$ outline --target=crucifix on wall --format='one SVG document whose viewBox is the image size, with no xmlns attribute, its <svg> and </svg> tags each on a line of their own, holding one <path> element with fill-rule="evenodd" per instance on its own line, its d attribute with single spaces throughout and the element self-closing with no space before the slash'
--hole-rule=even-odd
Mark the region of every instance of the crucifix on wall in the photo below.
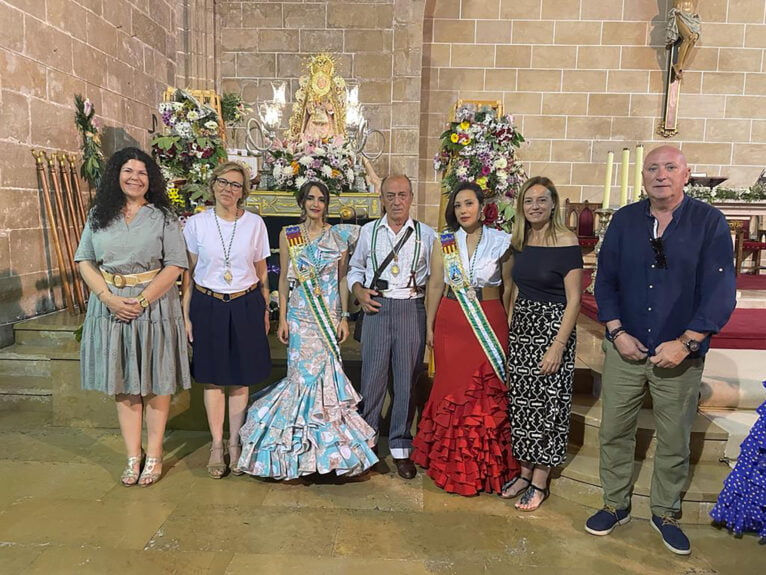
<svg viewBox="0 0 766 575">
<path fill-rule="evenodd" d="M 692 50 L 700 37 L 701 21 L 698 12 L 699 0 L 673 0 L 672 5 L 667 15 L 666 40 L 666 48 L 668 53 L 663 112 L 663 117 L 656 133 L 664 137 L 670 137 L 677 134 L 678 108 L 682 78 Z"/>
</svg>

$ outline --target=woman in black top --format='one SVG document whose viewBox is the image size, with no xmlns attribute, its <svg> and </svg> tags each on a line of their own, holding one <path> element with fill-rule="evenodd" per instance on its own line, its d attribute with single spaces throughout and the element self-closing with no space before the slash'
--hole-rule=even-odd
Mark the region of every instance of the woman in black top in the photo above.
<svg viewBox="0 0 766 575">
<path fill-rule="evenodd" d="M 502 497 L 509 498 L 524 494 L 514 507 L 523 511 L 535 511 L 549 495 L 548 481 L 551 468 L 565 461 L 572 398 L 575 352 L 575 324 L 579 312 L 582 287 L 582 255 L 576 236 L 566 228 L 561 220 L 559 195 L 553 183 L 546 177 L 535 177 L 527 181 L 519 192 L 512 238 L 512 304 L 509 319 L 510 326 L 508 360 L 509 415 L 511 422 L 513 456 L 522 463 L 521 475 L 504 486 Z"/>
</svg>

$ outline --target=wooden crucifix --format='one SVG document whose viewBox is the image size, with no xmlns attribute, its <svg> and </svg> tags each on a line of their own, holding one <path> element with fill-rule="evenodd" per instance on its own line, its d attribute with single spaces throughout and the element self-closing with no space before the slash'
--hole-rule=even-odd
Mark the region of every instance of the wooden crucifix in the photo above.
<svg viewBox="0 0 766 575">
<path fill-rule="evenodd" d="M 667 16 L 666 39 L 666 48 L 668 53 L 663 112 L 663 118 L 657 130 L 658 134 L 664 137 L 671 137 L 677 134 L 678 108 L 682 78 L 692 50 L 700 36 L 701 22 L 698 12 L 699 0 L 673 0 L 673 5 L 668 12 Z"/>
</svg>

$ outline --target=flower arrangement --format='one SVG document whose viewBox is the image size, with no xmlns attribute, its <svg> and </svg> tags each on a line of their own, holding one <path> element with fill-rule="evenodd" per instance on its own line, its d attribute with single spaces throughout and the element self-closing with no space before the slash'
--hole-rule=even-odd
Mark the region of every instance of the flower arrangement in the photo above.
<svg viewBox="0 0 766 575">
<path fill-rule="evenodd" d="M 434 169 L 443 174 L 442 183 L 444 193 L 448 194 L 458 182 L 476 182 L 484 191 L 486 202 L 484 209 L 485 224 L 510 232 L 515 212 L 513 199 L 527 177 L 522 164 L 516 157 L 516 150 L 525 139 L 513 124 L 513 116 L 506 115 L 498 117 L 493 109 L 485 108 L 478 110 L 472 105 L 463 105 L 456 110 L 455 119 L 441 135 L 441 148 L 434 158 Z"/>
<path fill-rule="evenodd" d="M 265 154 L 264 163 L 267 169 L 271 169 L 274 182 L 270 189 L 290 190 L 296 192 L 306 181 L 319 180 L 326 184 L 330 192 L 335 195 L 350 191 L 354 183 L 356 173 L 354 168 L 356 157 L 352 147 L 341 137 L 334 137 L 326 140 L 321 139 L 281 142 L 277 142 L 273 148 Z"/>
<path fill-rule="evenodd" d="M 244 102 L 239 94 L 227 92 L 223 94 L 221 101 L 221 109 L 222 119 L 227 126 L 232 127 L 242 122 L 246 115 L 254 110 Z"/>
<path fill-rule="evenodd" d="M 97 122 L 95 118 L 95 109 L 90 100 L 78 94 L 75 97 L 75 124 L 82 137 L 82 164 L 80 170 L 81 175 L 91 188 L 97 188 L 103 174 L 105 162 L 101 146 L 101 139 Z"/>
<path fill-rule="evenodd" d="M 169 196 L 174 206 L 179 213 L 189 212 L 197 204 L 207 199 L 208 183 L 215 166 L 227 157 L 221 136 L 217 113 L 210 107 L 202 104 L 187 92 L 178 88 L 174 94 L 172 100 L 159 104 L 159 110 L 163 123 L 166 127 L 165 134 L 157 135 L 151 142 L 153 156 L 158 162 L 166 179 L 170 182 Z"/>
<path fill-rule="evenodd" d="M 710 188 L 703 186 L 691 186 L 687 187 L 686 192 L 689 196 L 709 203 L 726 200 L 731 200 L 743 202 L 754 202 L 766 200 L 766 184 L 758 183 L 748 188 L 726 188 L 722 187 Z"/>
</svg>

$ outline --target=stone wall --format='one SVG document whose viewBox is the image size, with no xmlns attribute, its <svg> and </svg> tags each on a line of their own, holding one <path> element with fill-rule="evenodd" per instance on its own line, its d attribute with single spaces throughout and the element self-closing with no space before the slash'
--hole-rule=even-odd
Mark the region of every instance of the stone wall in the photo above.
<svg viewBox="0 0 766 575">
<path fill-rule="evenodd" d="M 152 113 L 167 84 L 173 85 L 177 77 L 176 57 L 180 0 L 6 0 L 0 3 L 0 209 L 0 346 L 10 343 L 10 324 L 21 319 L 63 307 L 58 270 L 41 204 L 31 149 L 79 151 L 79 137 L 73 122 L 74 112 L 73 95 L 79 92 L 92 100 L 104 133 L 104 148 L 107 153 L 129 144 L 147 147 Z"/>
<path fill-rule="evenodd" d="M 669 0 L 440 0 L 427 2 L 424 29 L 420 181 L 425 183 L 425 220 L 437 221 L 439 193 L 430 158 L 438 148 L 438 138 L 457 98 L 501 100 L 529 141 L 519 152 L 530 174 L 550 176 L 567 198 L 601 201 L 606 152 L 643 143 L 648 149 L 666 141 L 683 147 L 694 170 L 729 176 L 731 185 L 751 185 L 766 164 L 766 8 L 761 0 L 701 0 L 699 10 L 702 20 L 702 34 L 682 83 L 677 136 L 666 140 L 654 133 L 662 114 L 666 52 L 664 46 L 665 16 Z"/>
<path fill-rule="evenodd" d="M 220 50 L 222 90 L 240 92 L 247 101 L 271 99 L 271 81 L 289 81 L 288 100 L 294 95 L 309 56 L 327 51 L 337 56 L 336 73 L 345 78 L 356 78 L 360 83 L 360 100 L 364 105 L 370 127 L 382 130 L 386 140 L 383 157 L 375 164 L 381 176 L 393 171 L 416 175 L 418 171 L 418 148 L 424 0 L 333 0 L 328 2 L 248 1 L 225 1 L 217 3 L 220 26 Z"/>
</svg>

